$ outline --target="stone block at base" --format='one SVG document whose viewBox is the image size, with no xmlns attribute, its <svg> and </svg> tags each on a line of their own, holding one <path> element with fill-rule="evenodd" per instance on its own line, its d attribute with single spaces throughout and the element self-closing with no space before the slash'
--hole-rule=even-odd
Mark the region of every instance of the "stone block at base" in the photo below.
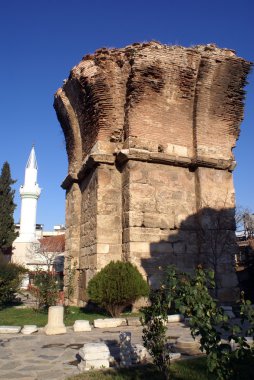
<svg viewBox="0 0 254 380">
<path fill-rule="evenodd" d="M 44 329 L 45 334 L 48 335 L 52 335 L 65 334 L 67 331 L 65 326 L 61 327 L 57 327 L 51 326 L 46 325 Z"/>
</svg>

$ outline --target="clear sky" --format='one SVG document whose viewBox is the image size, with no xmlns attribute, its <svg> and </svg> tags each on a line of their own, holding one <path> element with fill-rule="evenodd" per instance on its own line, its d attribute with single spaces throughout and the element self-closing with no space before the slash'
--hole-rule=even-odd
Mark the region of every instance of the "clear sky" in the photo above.
<svg viewBox="0 0 254 380">
<path fill-rule="evenodd" d="M 15 221 L 19 221 L 20 205 L 18 190 L 24 179 L 24 170 L 33 142 L 35 146 L 39 168 L 38 183 L 43 189 L 38 204 L 37 222 L 45 224 L 45 228 L 50 229 L 56 224 L 64 223 L 65 205 L 65 194 L 60 185 L 67 173 L 67 161 L 64 139 L 52 105 L 54 92 L 59 88 L 73 66 L 77 64 L 85 54 L 92 53 L 100 47 L 122 47 L 130 43 L 146 41 L 154 39 L 166 44 L 179 44 L 185 46 L 210 43 L 215 43 L 220 47 L 235 49 L 238 55 L 248 60 L 254 61 L 254 32 L 253 28 L 254 0 L 180 0 L 176 1 L 168 0 L 89 0 L 0 0 L 0 113 L 0 166 L 7 160 L 10 164 L 13 178 L 18 180 L 15 186 L 17 208 L 15 214 Z M 252 173 L 252 166 L 254 159 L 254 77 L 253 72 L 249 77 L 246 100 L 245 117 L 241 127 L 242 131 L 235 152 L 238 164 L 234 174 L 237 203 L 254 209 L 254 177 Z"/>
</svg>

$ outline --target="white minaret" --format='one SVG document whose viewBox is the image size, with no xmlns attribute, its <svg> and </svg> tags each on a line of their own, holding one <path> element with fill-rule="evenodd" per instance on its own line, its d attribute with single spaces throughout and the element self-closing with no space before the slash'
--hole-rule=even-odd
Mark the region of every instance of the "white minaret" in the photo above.
<svg viewBox="0 0 254 380">
<path fill-rule="evenodd" d="M 20 187 L 21 205 L 20 229 L 19 236 L 15 242 L 36 242 L 36 220 L 37 202 L 40 195 L 41 191 L 37 182 L 37 174 L 38 168 L 36 159 L 34 146 L 33 145 L 26 167 L 25 172 L 25 176 L 24 185 Z"/>
</svg>

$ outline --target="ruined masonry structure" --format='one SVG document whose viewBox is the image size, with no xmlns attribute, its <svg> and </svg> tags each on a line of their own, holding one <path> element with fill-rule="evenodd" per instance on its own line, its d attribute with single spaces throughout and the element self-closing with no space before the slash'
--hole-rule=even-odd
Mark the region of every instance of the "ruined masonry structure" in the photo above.
<svg viewBox="0 0 254 380">
<path fill-rule="evenodd" d="M 236 56 L 232 50 L 220 49 L 213 45 L 191 47 L 169 46 L 154 42 L 138 43 L 121 49 L 99 49 L 94 54 L 85 56 L 81 62 L 73 68 L 68 79 L 55 95 L 54 105 L 65 136 L 69 165 L 68 174 L 62 185 L 66 192 L 66 247 L 70 264 L 76 262 L 77 268 L 75 301 L 85 300 L 85 290 L 88 282 L 94 274 L 112 260 L 129 260 L 134 263 L 153 286 L 157 286 L 161 273 L 158 267 L 174 264 L 180 269 L 191 271 L 199 262 L 216 270 L 217 295 L 224 302 L 231 302 L 236 296 L 237 282 L 233 265 L 235 249 L 234 224 L 234 190 L 232 175 L 235 163 L 232 151 L 239 134 L 239 126 L 243 116 L 244 84 L 251 64 Z"/>
</svg>

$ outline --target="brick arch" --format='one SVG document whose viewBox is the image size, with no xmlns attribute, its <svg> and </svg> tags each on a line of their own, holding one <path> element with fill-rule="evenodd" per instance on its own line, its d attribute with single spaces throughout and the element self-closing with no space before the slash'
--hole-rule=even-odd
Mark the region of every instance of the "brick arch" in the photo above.
<svg viewBox="0 0 254 380">
<path fill-rule="evenodd" d="M 69 173 L 77 174 L 80 168 L 82 160 L 82 145 L 81 141 L 80 130 L 78 120 L 68 98 L 63 90 L 64 89 L 59 89 L 55 96 L 54 107 L 56 111 L 58 119 L 61 125 L 65 137 L 67 156 L 68 156 L 69 170 L 68 168 Z"/>
</svg>

